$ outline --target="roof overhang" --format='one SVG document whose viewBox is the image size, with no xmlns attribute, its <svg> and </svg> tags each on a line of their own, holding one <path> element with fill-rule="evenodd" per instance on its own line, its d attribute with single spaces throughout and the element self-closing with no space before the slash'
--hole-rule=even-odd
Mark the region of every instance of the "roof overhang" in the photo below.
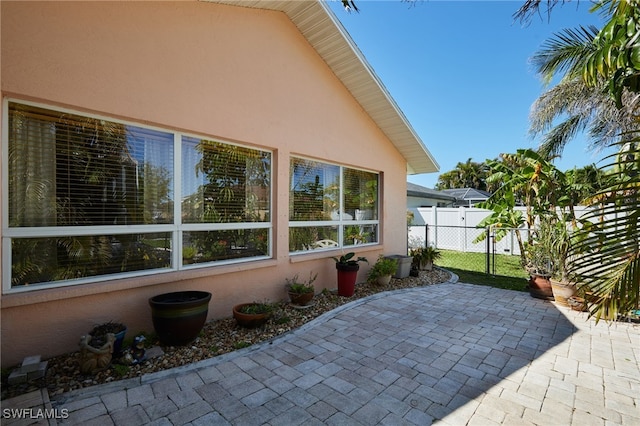
<svg viewBox="0 0 640 426">
<path fill-rule="evenodd" d="M 202 0 L 218 3 L 246 7 L 280 11 L 285 13 L 297 27 L 302 34 L 382 131 L 396 147 L 407 161 L 407 174 L 416 174 L 437 172 L 440 167 L 364 57 L 346 30 L 324 1 L 258 0 Z"/>
</svg>

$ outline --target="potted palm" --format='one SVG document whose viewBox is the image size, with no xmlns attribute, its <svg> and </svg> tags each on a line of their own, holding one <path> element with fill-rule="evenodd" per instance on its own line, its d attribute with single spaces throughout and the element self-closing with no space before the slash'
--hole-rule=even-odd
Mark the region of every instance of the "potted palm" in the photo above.
<svg viewBox="0 0 640 426">
<path fill-rule="evenodd" d="M 369 272 L 367 278 L 367 282 L 376 282 L 381 285 L 388 285 L 391 279 L 392 275 L 396 272 L 398 263 L 397 259 L 383 257 L 381 254 L 378 259 L 374 265 Z"/>
<path fill-rule="evenodd" d="M 571 246 L 571 235 L 567 225 L 564 221 L 555 220 L 548 224 L 546 231 L 549 235 L 549 253 L 552 260 L 552 268 L 550 281 L 554 299 L 560 305 L 569 307 L 568 299 L 576 294 L 576 285 L 569 273 L 568 268 L 569 251 Z"/>
<path fill-rule="evenodd" d="M 440 259 L 442 255 L 441 252 L 434 247 L 430 245 L 427 246 L 415 248 L 410 251 L 410 256 L 413 256 L 413 266 L 417 269 L 431 271 L 433 268 L 433 264 L 436 260 Z"/>
<path fill-rule="evenodd" d="M 305 306 L 309 304 L 315 295 L 315 290 L 313 283 L 317 278 L 317 273 L 313 274 L 310 272 L 308 281 L 301 280 L 298 278 L 298 274 L 294 275 L 291 279 L 286 278 L 286 288 L 292 304 L 299 306 Z"/>
<path fill-rule="evenodd" d="M 353 296 L 355 289 L 355 282 L 357 278 L 357 273 L 359 269 L 359 262 L 364 262 L 369 263 L 365 257 L 358 257 L 354 259 L 356 253 L 350 252 L 338 257 L 332 257 L 336 264 L 338 284 L 338 294 L 341 296 L 349 297 Z"/>
</svg>

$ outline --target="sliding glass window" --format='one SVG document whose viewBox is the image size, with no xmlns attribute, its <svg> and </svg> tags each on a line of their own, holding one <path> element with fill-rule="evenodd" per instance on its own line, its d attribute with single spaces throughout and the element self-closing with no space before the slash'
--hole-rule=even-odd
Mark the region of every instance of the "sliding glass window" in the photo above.
<svg viewBox="0 0 640 426">
<path fill-rule="evenodd" d="M 313 250 L 377 243 L 379 226 L 378 201 L 379 174 L 303 158 L 293 157 L 290 164 L 289 251 L 295 253 Z"/>
<path fill-rule="evenodd" d="M 3 245 L 4 249 L 3 284 L 4 290 L 71 284 L 174 270 L 191 267 L 271 257 L 271 153 L 227 143 L 192 137 L 178 133 L 9 101 L 6 116 L 8 140 L 4 154 L 8 197 L 4 201 Z"/>
</svg>

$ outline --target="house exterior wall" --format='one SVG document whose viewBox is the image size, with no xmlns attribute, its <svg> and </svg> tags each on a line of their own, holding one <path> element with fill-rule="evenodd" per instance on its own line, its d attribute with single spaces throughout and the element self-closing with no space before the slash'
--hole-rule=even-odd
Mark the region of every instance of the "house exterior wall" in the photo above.
<svg viewBox="0 0 640 426">
<path fill-rule="evenodd" d="M 446 205 L 450 205 L 454 202 L 436 198 L 430 198 L 426 196 L 424 197 L 407 196 L 407 209 L 416 209 L 422 207 L 439 206 Z"/>
<path fill-rule="evenodd" d="M 230 141 L 273 151 L 273 259 L 96 283 L 0 295 L 2 367 L 18 364 L 25 356 L 40 354 L 45 358 L 78 349 L 78 339 L 94 325 L 111 320 L 125 322 L 131 334 L 153 330 L 148 299 L 157 294 L 188 289 L 210 291 L 209 319 L 230 317 L 233 304 L 267 298 L 271 300 L 285 299 L 284 278 L 318 271 L 317 290 L 336 287 L 335 269 L 330 252 L 288 256 L 289 159 L 292 154 L 380 172 L 381 195 L 380 244 L 354 250 L 374 261 L 378 254 L 405 253 L 406 245 L 406 161 L 372 121 L 284 13 L 190 1 L 171 2 L 1 2 L 1 89 L 3 98 L 37 102 L 47 106 L 58 107 Z M 361 267 L 359 278 L 363 282 L 368 266 Z"/>
</svg>

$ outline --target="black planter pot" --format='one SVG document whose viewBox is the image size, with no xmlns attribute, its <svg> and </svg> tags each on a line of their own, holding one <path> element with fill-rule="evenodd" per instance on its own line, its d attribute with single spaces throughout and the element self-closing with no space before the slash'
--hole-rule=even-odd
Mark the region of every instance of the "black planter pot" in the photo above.
<svg viewBox="0 0 640 426">
<path fill-rule="evenodd" d="M 160 341 L 166 345 L 177 346 L 185 345 L 194 340 L 198 335 L 204 325 L 208 314 L 208 306 L 212 293 L 200 291 L 183 291 L 157 295 L 149 299 L 152 312 L 152 318 L 155 331 Z"/>
</svg>

